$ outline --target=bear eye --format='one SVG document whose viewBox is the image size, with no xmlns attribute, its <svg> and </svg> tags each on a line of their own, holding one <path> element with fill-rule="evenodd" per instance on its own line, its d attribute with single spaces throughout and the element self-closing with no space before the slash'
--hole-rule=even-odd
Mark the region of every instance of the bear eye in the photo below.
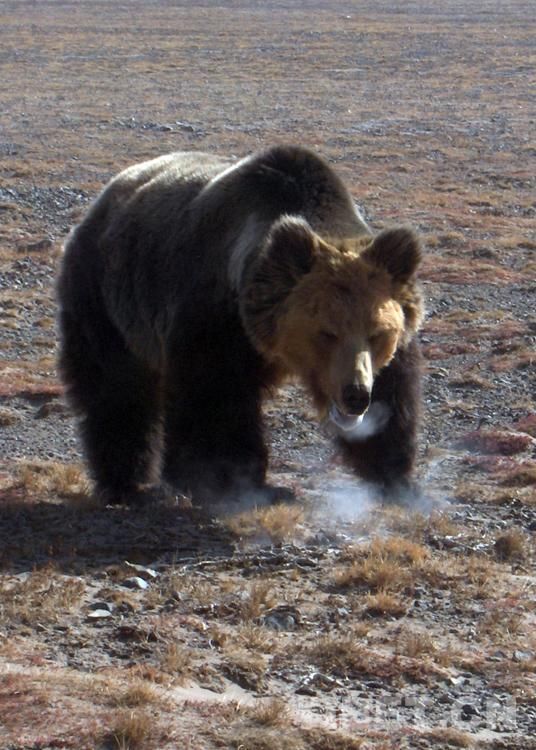
<svg viewBox="0 0 536 750">
<path fill-rule="evenodd" d="M 370 336 L 369 335 L 368 341 L 371 346 L 377 345 L 381 342 L 385 335 L 381 333 L 377 333 Z"/>
<path fill-rule="evenodd" d="M 380 353 L 388 344 L 390 336 L 384 332 L 380 332 L 369 336 L 368 341 L 371 352 Z"/>
</svg>

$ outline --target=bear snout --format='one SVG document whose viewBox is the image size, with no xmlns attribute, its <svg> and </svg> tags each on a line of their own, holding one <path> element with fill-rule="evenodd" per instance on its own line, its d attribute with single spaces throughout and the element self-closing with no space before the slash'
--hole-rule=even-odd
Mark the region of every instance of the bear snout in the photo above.
<svg viewBox="0 0 536 750">
<path fill-rule="evenodd" d="M 352 383 L 343 387 L 342 394 L 342 403 L 347 414 L 356 415 L 360 415 L 364 413 L 370 404 L 370 390 L 365 386 Z"/>
</svg>

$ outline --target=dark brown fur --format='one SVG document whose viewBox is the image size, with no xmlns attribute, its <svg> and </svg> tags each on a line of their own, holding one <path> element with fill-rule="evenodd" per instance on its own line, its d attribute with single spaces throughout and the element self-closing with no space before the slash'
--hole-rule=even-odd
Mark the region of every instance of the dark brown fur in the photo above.
<svg viewBox="0 0 536 750">
<path fill-rule="evenodd" d="M 263 486 L 268 462 L 260 410 L 265 392 L 288 376 L 298 376 L 307 385 L 322 418 L 332 403 L 351 413 L 356 391 L 387 403 L 390 416 L 387 428 L 368 440 L 349 441 L 343 433 L 336 439 L 348 463 L 363 476 L 391 486 L 409 478 L 413 466 L 419 401 L 419 355 L 414 336 L 422 316 L 422 303 L 413 277 L 420 258 L 419 242 L 409 229 L 394 229 L 373 237 L 340 179 L 315 153 L 296 147 L 276 147 L 236 163 L 205 154 L 178 153 L 129 168 L 112 180 L 68 239 L 58 284 L 61 338 L 60 369 L 69 397 L 81 417 L 81 434 L 92 475 L 103 498 L 128 503 L 164 479 L 185 491 L 226 491 Z"/>
</svg>

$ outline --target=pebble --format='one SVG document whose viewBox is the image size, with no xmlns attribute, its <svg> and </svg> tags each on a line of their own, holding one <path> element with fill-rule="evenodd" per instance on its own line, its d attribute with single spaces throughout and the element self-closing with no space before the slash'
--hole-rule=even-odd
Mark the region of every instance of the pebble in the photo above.
<svg viewBox="0 0 536 750">
<path fill-rule="evenodd" d="M 113 615 L 108 609 L 97 609 L 92 611 L 87 614 L 87 620 L 92 621 L 101 620 L 109 618 Z"/>
<path fill-rule="evenodd" d="M 296 608 L 288 606 L 281 606 L 268 611 L 260 619 L 261 624 L 274 630 L 279 631 L 292 631 L 296 629 L 301 620 L 301 616 L 299 612 Z"/>
<path fill-rule="evenodd" d="M 142 578 L 138 576 L 133 576 L 135 577 L 130 577 L 124 580 L 122 585 L 128 588 L 145 590 L 145 589 L 149 588 L 149 583 Z"/>
<path fill-rule="evenodd" d="M 156 579 L 158 577 L 158 573 L 154 569 L 137 564 L 135 564 L 125 561 L 126 566 L 130 568 L 138 573 L 140 577 L 144 578 L 148 578 L 152 580 Z"/>
<path fill-rule="evenodd" d="M 529 651 L 515 650 L 513 653 L 513 660 L 517 662 L 522 662 L 529 661 L 533 659 L 533 653 Z"/>
</svg>

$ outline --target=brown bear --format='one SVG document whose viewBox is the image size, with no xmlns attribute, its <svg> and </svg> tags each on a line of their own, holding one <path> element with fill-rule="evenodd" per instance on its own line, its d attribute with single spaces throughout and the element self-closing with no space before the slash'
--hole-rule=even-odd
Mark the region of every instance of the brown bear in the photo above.
<svg viewBox="0 0 536 750">
<path fill-rule="evenodd" d="M 186 493 L 229 493 L 242 486 L 266 491 L 267 450 L 263 433 L 262 398 L 288 377 L 298 377 L 308 390 L 321 419 L 331 418 L 343 458 L 359 475 L 391 493 L 409 481 L 415 457 L 419 400 L 420 355 L 415 335 L 424 312 L 415 274 L 422 255 L 419 241 L 411 229 L 395 228 L 373 235 L 357 209 L 345 185 L 329 165 L 314 152 L 297 146 L 275 146 L 235 162 L 203 153 L 178 152 L 133 166 L 112 179 L 66 242 L 59 281 L 60 370 L 69 399 L 80 416 L 83 445 L 97 491 L 105 502 L 135 503 L 163 481 Z"/>
</svg>

